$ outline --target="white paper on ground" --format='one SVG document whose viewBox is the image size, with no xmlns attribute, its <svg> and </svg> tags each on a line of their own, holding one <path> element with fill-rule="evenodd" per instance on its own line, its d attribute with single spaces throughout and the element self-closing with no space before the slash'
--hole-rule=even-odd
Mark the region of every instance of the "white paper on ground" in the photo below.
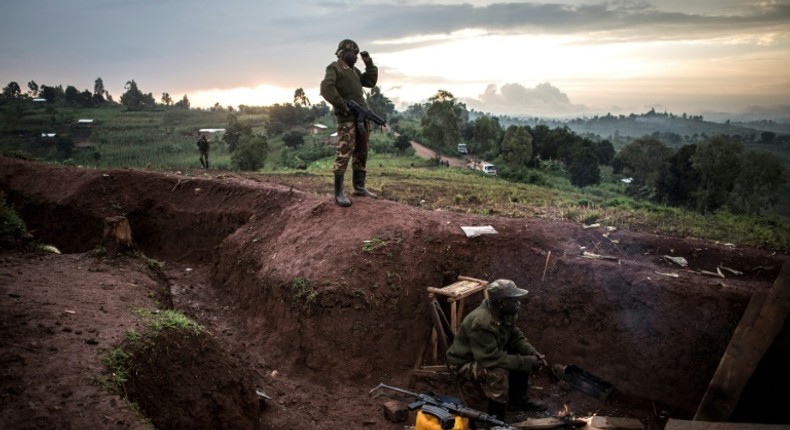
<svg viewBox="0 0 790 430">
<path fill-rule="evenodd" d="M 476 237 L 485 234 L 497 234 L 497 232 L 492 226 L 488 225 L 489 226 L 461 226 L 462 231 L 463 230 L 467 237 Z"/>
</svg>

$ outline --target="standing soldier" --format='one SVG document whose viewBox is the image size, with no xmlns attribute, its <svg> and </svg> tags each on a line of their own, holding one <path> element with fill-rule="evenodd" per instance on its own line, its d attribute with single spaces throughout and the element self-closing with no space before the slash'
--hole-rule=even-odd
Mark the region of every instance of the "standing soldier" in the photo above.
<svg viewBox="0 0 790 430">
<path fill-rule="evenodd" d="M 201 134 L 201 136 L 197 143 L 200 153 L 200 161 L 202 165 L 205 169 L 209 169 L 209 161 L 208 156 L 209 154 L 210 144 L 205 134 Z"/>
<path fill-rule="evenodd" d="M 360 52 L 358 46 L 353 40 L 345 39 L 339 43 L 336 55 L 338 59 L 326 68 L 325 76 L 321 84 L 321 95 L 333 106 L 338 128 L 338 138 L 334 168 L 334 180 L 335 200 L 338 205 L 344 207 L 350 206 L 351 202 L 345 195 L 343 189 L 344 175 L 348 165 L 349 158 L 353 158 L 352 167 L 353 195 L 377 198 L 375 194 L 368 191 L 365 186 L 368 148 L 368 140 L 370 129 L 369 121 L 365 121 L 366 134 L 362 135 L 356 132 L 355 118 L 344 101 L 350 99 L 366 107 L 363 95 L 363 87 L 372 88 L 377 84 L 378 70 L 367 51 Z M 354 66 L 360 54 L 366 67 L 364 73 Z"/>
</svg>

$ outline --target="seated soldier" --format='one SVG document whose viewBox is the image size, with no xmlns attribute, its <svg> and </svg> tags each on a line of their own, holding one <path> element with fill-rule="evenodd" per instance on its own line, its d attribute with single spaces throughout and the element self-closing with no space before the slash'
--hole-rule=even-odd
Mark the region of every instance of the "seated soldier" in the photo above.
<svg viewBox="0 0 790 430">
<path fill-rule="evenodd" d="M 520 302 L 528 294 L 527 290 L 518 288 L 514 282 L 506 279 L 499 279 L 489 284 L 487 288 L 488 298 L 465 317 L 446 355 L 447 362 L 452 371 L 462 378 L 478 383 L 487 398 L 488 404 L 488 414 L 493 415 L 504 421 L 508 404 L 514 407 L 530 410 L 546 410 L 546 403 L 528 397 L 528 380 L 530 371 L 546 364 L 545 358 L 528 341 L 516 324 Z"/>
</svg>

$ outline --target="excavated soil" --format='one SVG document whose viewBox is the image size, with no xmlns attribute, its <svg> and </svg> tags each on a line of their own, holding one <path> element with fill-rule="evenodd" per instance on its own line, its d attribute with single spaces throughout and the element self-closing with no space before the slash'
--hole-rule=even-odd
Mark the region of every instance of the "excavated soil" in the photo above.
<svg viewBox="0 0 790 430">
<path fill-rule="evenodd" d="M 326 193 L 331 185 L 292 177 L 246 177 L 218 172 L 186 174 L 123 170 L 99 170 L 50 165 L 0 158 L 0 186 L 37 241 L 57 246 L 62 255 L 32 251 L 23 246 L 0 250 L 0 405 L 0 428 L 148 428 L 137 407 L 160 429 L 179 428 L 192 421 L 195 428 L 367 428 L 402 429 L 405 424 L 385 420 L 379 399 L 368 398 L 368 391 L 381 382 L 407 388 L 419 349 L 428 341 L 429 314 L 426 287 L 443 287 L 464 276 L 490 280 L 505 277 L 530 290 L 530 299 L 521 312 L 520 327 L 551 364 L 574 364 L 614 385 L 614 392 L 606 402 L 578 392 L 543 370 L 533 376 L 533 394 L 548 401 L 550 410 L 541 414 L 512 411 L 511 418 L 565 414 L 635 417 L 652 429 L 661 429 L 667 417 L 691 419 L 754 291 L 769 289 L 789 256 L 757 249 L 635 231 L 615 231 L 602 238 L 608 230 L 540 219 L 517 219 L 423 210 L 388 200 L 354 199 L 352 208 L 338 208 Z M 124 334 L 145 324 L 134 310 L 172 307 L 204 325 L 210 332 L 203 336 L 165 336 L 149 356 L 144 378 L 129 382 L 126 399 L 102 386 L 110 371 L 102 362 L 108 351 L 124 344 Z M 733 421 L 787 424 L 782 413 L 788 399 L 784 389 L 790 382 L 790 323 L 786 322 L 743 394 Z M 109 258 L 96 251 L 102 240 L 104 218 L 118 215 L 129 218 L 135 248 L 143 253 Z M 417 380 L 416 390 L 458 395 L 451 381 L 440 377 Z M 459 227 L 492 225 L 498 234 L 467 238 Z M 720 278 L 699 274 L 721 265 L 744 273 Z M 690 266 L 682 269 L 663 256 L 685 257 Z M 582 249 L 620 261 L 582 258 Z M 271 397 L 263 406 L 253 394 L 257 388 Z M 153 270 L 148 257 L 164 263 L 161 271 Z M 466 309 L 480 302 L 473 295 Z"/>
</svg>

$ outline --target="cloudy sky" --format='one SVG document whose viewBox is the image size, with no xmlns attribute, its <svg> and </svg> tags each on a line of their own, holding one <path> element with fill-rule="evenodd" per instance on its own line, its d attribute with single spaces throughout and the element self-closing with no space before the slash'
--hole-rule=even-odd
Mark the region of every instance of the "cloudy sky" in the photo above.
<svg viewBox="0 0 790 430">
<path fill-rule="evenodd" d="M 262 105 L 291 102 L 295 88 L 303 88 L 313 103 L 321 100 L 317 88 L 340 40 L 350 38 L 369 51 L 380 70 L 379 87 L 400 108 L 426 100 L 440 89 L 450 91 L 471 108 L 502 114 L 541 116 L 644 112 L 650 109 L 693 114 L 784 108 L 785 115 L 790 118 L 790 0 L 551 0 L 547 1 L 425 0 L 5 0 L 0 17 L 0 85 L 15 81 L 25 90 L 31 79 L 40 85 L 69 85 L 92 91 L 95 79 L 101 77 L 108 91 L 118 100 L 127 81 L 134 80 L 143 92 L 151 92 L 158 101 L 164 91 L 177 101 L 186 93 L 194 106 L 229 105 Z"/>
</svg>

